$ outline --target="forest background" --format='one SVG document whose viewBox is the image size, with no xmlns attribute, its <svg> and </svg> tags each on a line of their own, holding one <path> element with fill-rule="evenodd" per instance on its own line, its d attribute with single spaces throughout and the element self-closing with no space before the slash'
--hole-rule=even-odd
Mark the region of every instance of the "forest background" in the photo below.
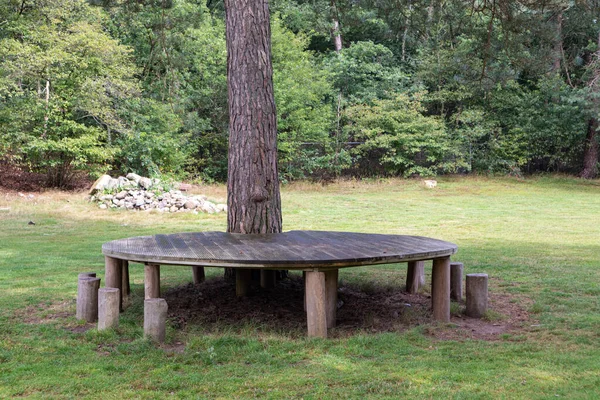
<svg viewBox="0 0 600 400">
<path fill-rule="evenodd" d="M 452 173 L 494 173 L 518 175 L 540 172 L 562 172 L 589 178 L 597 177 L 600 106 L 600 1 L 526 0 L 272 0 L 272 46 L 278 125 L 279 175 L 283 182 L 302 178 L 331 179 L 338 176 L 429 176 Z M 94 176 L 108 171 L 214 182 L 226 180 L 228 127 L 225 30 L 223 2 L 212 0 L 0 0 L 0 162 L 45 174 L 47 186 L 68 188 L 79 170 Z"/>
</svg>

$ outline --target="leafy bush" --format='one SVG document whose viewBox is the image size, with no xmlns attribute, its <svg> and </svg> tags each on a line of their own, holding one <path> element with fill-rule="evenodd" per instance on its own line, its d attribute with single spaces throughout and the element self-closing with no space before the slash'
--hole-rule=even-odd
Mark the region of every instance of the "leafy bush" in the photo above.
<svg viewBox="0 0 600 400">
<path fill-rule="evenodd" d="M 127 121 L 127 130 L 119 134 L 116 140 L 119 150 L 115 161 L 118 168 L 123 174 L 134 172 L 143 176 L 150 176 L 155 177 L 165 174 L 173 176 L 181 176 L 189 153 L 186 136 L 180 133 L 180 121 L 167 105 L 151 100 L 130 100 L 124 108 L 123 119 Z"/>
<path fill-rule="evenodd" d="M 442 120 L 434 117 L 427 117 L 422 114 L 423 109 L 419 97 L 410 98 L 403 93 L 391 100 L 375 100 L 373 105 L 360 105 L 349 108 L 346 112 L 350 122 L 346 128 L 355 139 L 364 142 L 357 146 L 354 152 L 364 174 L 385 174 L 409 176 L 414 174 L 425 176 L 448 172 L 454 172 L 465 165 L 449 135 Z"/>
</svg>

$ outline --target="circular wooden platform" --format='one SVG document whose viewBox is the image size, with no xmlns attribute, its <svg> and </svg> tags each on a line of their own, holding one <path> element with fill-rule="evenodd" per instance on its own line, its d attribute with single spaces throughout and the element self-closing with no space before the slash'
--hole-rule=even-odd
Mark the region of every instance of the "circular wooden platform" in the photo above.
<svg viewBox="0 0 600 400">
<path fill-rule="evenodd" d="M 102 247 L 102 251 L 105 256 L 142 263 L 219 267 L 281 269 L 340 268 L 354 266 L 404 262 L 448 257 L 457 252 L 457 246 L 452 243 L 426 237 L 325 231 L 290 231 L 285 233 L 258 235 L 234 234 L 219 232 L 196 232 L 126 238 L 105 243 Z"/>
</svg>

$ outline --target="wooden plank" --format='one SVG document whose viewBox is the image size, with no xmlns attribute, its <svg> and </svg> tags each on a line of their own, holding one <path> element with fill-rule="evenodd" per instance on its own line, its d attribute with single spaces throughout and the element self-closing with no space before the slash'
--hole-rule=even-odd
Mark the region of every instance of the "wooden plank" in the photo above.
<svg viewBox="0 0 600 400">
<path fill-rule="evenodd" d="M 192 269 L 193 278 L 193 282 L 196 286 L 197 285 L 205 281 L 205 274 L 204 267 L 197 266 L 193 266 Z"/>
<path fill-rule="evenodd" d="M 326 292 L 325 273 L 318 271 L 306 271 L 306 285 L 305 289 L 306 293 L 306 301 L 308 333 L 308 337 L 316 337 L 327 338 L 327 321 L 326 298 Z"/>
<path fill-rule="evenodd" d="M 154 264 L 146 264 L 144 268 L 145 276 L 145 299 L 160 298 L 160 265 Z"/>
<path fill-rule="evenodd" d="M 462 278 L 464 267 L 463 263 L 457 262 L 452 262 L 450 265 L 450 275 L 451 273 L 450 284 L 451 285 L 450 294 L 451 299 L 458 302 L 462 301 Z"/>
<path fill-rule="evenodd" d="M 432 296 L 433 318 L 437 321 L 446 322 L 450 321 L 450 260 L 449 256 L 444 258 L 438 258 L 433 260 L 432 273 Z"/>
<path fill-rule="evenodd" d="M 122 276 L 122 278 L 123 298 L 125 298 L 131 293 L 130 284 L 129 264 L 127 260 L 121 260 Z"/>
<path fill-rule="evenodd" d="M 201 232 L 139 237 L 117 240 L 103 244 L 103 253 L 107 256 L 145 263 L 252 268 L 287 269 L 325 268 L 330 267 L 334 268 L 400 262 L 416 261 L 450 256 L 456 252 L 457 248 L 454 244 L 435 239 L 413 236 L 370 234 L 345 232 L 291 231 L 278 234 L 252 235 L 232 234 L 221 232 Z"/>
<path fill-rule="evenodd" d="M 274 270 L 261 270 L 260 273 L 260 281 L 261 287 L 267 289 L 271 289 L 275 287 L 276 279 L 276 271 Z"/>
<path fill-rule="evenodd" d="M 326 271 L 325 274 L 326 296 L 326 310 L 327 328 L 332 328 L 336 326 L 337 303 L 338 281 L 338 274 L 339 270 L 335 269 L 335 270 Z"/>
<path fill-rule="evenodd" d="M 119 306 L 119 310 L 123 312 L 122 281 L 122 265 L 121 260 L 116 258 L 105 256 L 105 287 L 110 288 L 115 288 L 119 289 L 120 295 Z"/>
<path fill-rule="evenodd" d="M 248 295 L 250 291 L 250 287 L 252 278 L 252 269 L 238 269 L 236 272 L 236 297 L 243 297 Z"/>
<path fill-rule="evenodd" d="M 422 285 L 422 281 L 424 281 L 424 261 L 412 261 L 408 263 L 407 269 L 406 288 L 407 292 L 413 294 L 417 294 L 419 290 Z"/>
</svg>

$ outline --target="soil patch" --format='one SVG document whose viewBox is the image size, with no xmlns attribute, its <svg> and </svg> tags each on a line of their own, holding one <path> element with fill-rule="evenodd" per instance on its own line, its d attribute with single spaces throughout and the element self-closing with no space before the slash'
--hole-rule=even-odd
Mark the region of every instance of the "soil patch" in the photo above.
<svg viewBox="0 0 600 400">
<path fill-rule="evenodd" d="M 31 192 L 39 192 L 47 188 L 47 177 L 45 174 L 30 172 L 23 169 L 13 164 L 0 160 L 0 189 L 8 191 Z M 75 175 L 67 187 L 63 188 L 69 190 L 79 190 L 89 188 L 93 181 L 85 173 L 81 172 Z"/>
<path fill-rule="evenodd" d="M 431 297 L 425 294 L 411 295 L 397 288 L 370 286 L 366 292 L 357 286 L 345 284 L 339 287 L 338 298 L 337 327 L 329 331 L 329 337 L 345 337 L 360 333 L 401 332 L 416 326 L 424 326 L 426 334 L 441 340 L 464 340 L 468 339 L 497 340 L 504 334 L 514 334 L 522 329 L 529 319 L 529 315 L 523 307 L 505 295 L 491 293 L 489 307 L 492 311 L 492 321 L 469 318 L 459 313 L 452 316 L 450 324 L 431 324 Z M 274 289 L 267 290 L 254 287 L 250 295 L 243 298 L 235 298 L 235 285 L 220 278 L 212 279 L 198 285 L 188 284 L 167 290 L 163 295 L 169 306 L 169 319 L 178 330 L 191 324 L 209 332 L 228 330 L 241 332 L 249 326 L 260 331 L 281 333 L 291 337 L 304 336 L 306 331 L 306 315 L 304 309 L 304 289 L 302 277 L 291 276 L 277 284 Z"/>
</svg>

